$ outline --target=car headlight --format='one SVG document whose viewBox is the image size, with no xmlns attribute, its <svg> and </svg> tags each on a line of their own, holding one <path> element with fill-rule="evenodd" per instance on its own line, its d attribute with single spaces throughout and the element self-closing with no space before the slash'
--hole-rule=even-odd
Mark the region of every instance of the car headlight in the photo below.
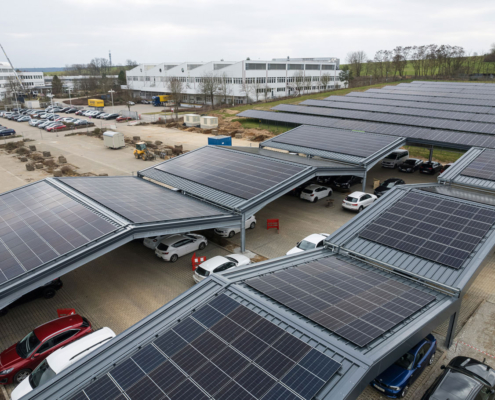
<svg viewBox="0 0 495 400">
<path fill-rule="evenodd" d="M 9 368 L 11 369 L 5 369 L 7 370 L 0 371 L 0 375 L 6 375 L 10 373 L 15 369 L 13 368 Z"/>
<path fill-rule="evenodd" d="M 401 390 L 401 388 L 396 386 L 389 386 L 390 389 L 397 391 Z"/>
</svg>

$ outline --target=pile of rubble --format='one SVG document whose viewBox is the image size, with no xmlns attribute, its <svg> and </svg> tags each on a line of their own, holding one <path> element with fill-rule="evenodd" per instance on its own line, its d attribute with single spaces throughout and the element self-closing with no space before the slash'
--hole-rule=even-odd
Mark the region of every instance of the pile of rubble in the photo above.
<svg viewBox="0 0 495 400">
<path fill-rule="evenodd" d="M 157 140 L 155 141 L 143 141 L 146 143 L 146 147 L 158 157 L 163 159 L 167 159 L 184 153 L 188 150 L 184 150 L 182 145 L 178 145 L 172 146 L 163 144 L 162 141 Z M 134 145 L 137 143 L 142 141 L 140 136 L 133 136 L 132 139 L 128 137 L 125 137 L 126 144 Z"/>
</svg>

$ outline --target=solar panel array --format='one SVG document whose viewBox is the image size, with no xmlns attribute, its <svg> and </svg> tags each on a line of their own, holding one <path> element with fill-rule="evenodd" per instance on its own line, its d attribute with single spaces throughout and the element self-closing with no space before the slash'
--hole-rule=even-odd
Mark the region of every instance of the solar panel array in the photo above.
<svg viewBox="0 0 495 400">
<path fill-rule="evenodd" d="M 207 204 L 139 178 L 131 177 L 80 177 L 76 178 L 60 178 L 64 183 L 135 223 L 153 222 L 160 221 L 203 217 L 225 214 L 222 210 Z"/>
<path fill-rule="evenodd" d="M 91 211 L 45 182 L 41 181 L 37 183 L 0 195 L 0 284 L 17 277 L 95 240 L 117 229 L 113 224 Z"/>
<path fill-rule="evenodd" d="M 141 400 L 145 399 L 198 400 L 213 398 L 219 400 L 285 400 L 312 399 L 331 377 L 340 369 L 342 365 L 225 295 L 221 295 L 143 348 L 75 395 L 71 399 L 100 400 L 121 399 Z"/>
<path fill-rule="evenodd" d="M 318 116 L 332 117 L 377 122 L 382 122 L 392 124 L 406 125 L 465 132 L 489 134 L 495 134 L 495 124 L 441 119 L 399 115 L 385 113 L 361 111 L 333 109 L 329 108 L 302 106 L 281 104 L 271 109 L 274 110 L 295 113 L 308 114 Z"/>
<path fill-rule="evenodd" d="M 461 268 L 472 252 L 495 223 L 495 211 L 450 200 L 443 200 L 438 197 L 416 193 L 409 193 L 370 224 L 358 235 L 362 238 L 373 241 L 425 259 L 457 269 Z"/>
<path fill-rule="evenodd" d="M 449 86 L 472 87 L 481 87 L 494 88 L 495 91 L 495 86 L 491 83 L 469 82 L 470 83 L 464 82 L 442 82 L 420 81 L 414 81 L 409 84 L 415 85 L 422 86 L 420 85 L 437 86 L 444 86 L 448 87 Z"/>
<path fill-rule="evenodd" d="M 154 168 L 179 177 L 246 199 L 250 199 L 263 192 L 301 172 L 308 167 L 239 152 L 231 151 L 219 148 L 205 147 L 197 150 L 158 165 Z"/>
<path fill-rule="evenodd" d="M 427 118 L 434 118 L 461 121 L 483 122 L 493 124 L 495 123 L 495 114 L 478 114 L 472 113 L 443 111 L 431 109 L 424 109 L 409 107 L 403 107 L 380 105 L 371 104 L 351 103 L 344 101 L 306 100 L 299 104 L 307 106 L 312 106 L 347 110 L 368 111 L 379 113 L 387 113 L 396 115 L 413 116 L 417 116 Z"/>
<path fill-rule="evenodd" d="M 457 104 L 451 104 L 437 103 L 426 101 L 401 100 L 393 99 L 385 99 L 369 97 L 335 96 L 331 96 L 321 101 L 328 102 L 351 103 L 388 106 L 395 107 L 405 107 L 421 109 L 455 112 L 465 113 L 488 114 L 495 115 L 495 107 L 479 106 L 473 106 Z M 301 104 L 306 104 L 306 102 L 302 102 Z M 326 106 L 320 103 L 320 106 Z M 307 104 L 310 105 L 317 105 L 315 104 Z"/>
<path fill-rule="evenodd" d="M 408 90 L 421 92 L 424 91 L 434 91 L 440 93 L 454 93 L 484 95 L 495 95 L 495 85 L 492 87 L 476 87 L 478 88 L 470 87 L 459 87 L 449 86 L 445 87 L 420 85 L 422 86 L 415 85 L 402 84 L 395 86 L 388 86 L 383 89 L 390 90 Z"/>
<path fill-rule="evenodd" d="M 328 257 L 261 277 L 247 280 L 246 284 L 342 337 L 359 346 L 363 347 L 433 301 L 435 297 L 401 283 L 398 279 L 390 278 L 358 267 L 335 257 Z"/>
<path fill-rule="evenodd" d="M 390 89 L 389 90 L 383 89 L 369 89 L 365 92 L 378 93 L 383 93 L 400 94 L 414 96 L 426 96 L 451 98 L 474 99 L 478 100 L 495 101 L 495 94 L 486 94 L 450 93 L 446 93 L 435 91 L 408 90 Z"/>
<path fill-rule="evenodd" d="M 426 95 L 416 95 L 412 96 L 407 94 L 402 94 L 392 91 L 375 92 L 367 91 L 365 92 L 352 92 L 345 96 L 348 97 L 372 98 L 383 99 L 389 99 L 410 101 L 425 102 L 448 104 L 467 105 L 489 107 L 495 107 L 495 101 L 491 101 L 475 99 L 437 97 Z"/>
<path fill-rule="evenodd" d="M 461 175 L 473 177 L 488 180 L 495 181 L 495 151 L 491 150 L 484 150 L 481 154 L 472 161 L 466 168 L 461 171 Z"/>
<path fill-rule="evenodd" d="M 389 146 L 399 138 L 392 136 L 371 134 L 333 129 L 306 126 L 298 128 L 277 136 L 270 140 L 270 142 L 282 143 L 338 153 L 356 156 L 366 158 Z"/>
<path fill-rule="evenodd" d="M 478 147 L 495 148 L 495 137 L 491 135 L 474 134 L 410 126 L 405 126 L 355 120 L 347 120 L 335 118 L 299 114 L 251 110 L 247 110 L 238 114 L 238 116 L 273 121 L 283 122 L 298 125 L 308 125 L 342 129 L 355 130 L 359 131 L 404 137 L 411 141 L 423 143 L 437 143 L 444 144 L 449 147 L 455 147 L 466 149 L 474 146 Z"/>
</svg>

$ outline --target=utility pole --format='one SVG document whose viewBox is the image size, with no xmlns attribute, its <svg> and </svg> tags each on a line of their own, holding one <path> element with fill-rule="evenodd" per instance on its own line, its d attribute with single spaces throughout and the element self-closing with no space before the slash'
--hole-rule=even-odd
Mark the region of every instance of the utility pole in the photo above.
<svg viewBox="0 0 495 400">
<path fill-rule="evenodd" d="M 113 93 L 116 92 L 112 89 L 108 92 L 111 93 L 112 107 L 113 109 L 114 105 L 113 98 Z"/>
<path fill-rule="evenodd" d="M 71 106 L 72 106 L 71 99 L 71 93 L 70 93 L 72 89 L 70 88 L 68 88 L 69 95 L 70 105 Z"/>
</svg>

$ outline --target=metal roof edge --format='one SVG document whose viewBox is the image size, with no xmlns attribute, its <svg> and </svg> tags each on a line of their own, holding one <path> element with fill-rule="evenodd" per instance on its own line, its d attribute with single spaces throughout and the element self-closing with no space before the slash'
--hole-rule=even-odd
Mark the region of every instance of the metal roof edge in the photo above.
<svg viewBox="0 0 495 400">
<path fill-rule="evenodd" d="M 385 147 L 371 155 L 365 158 L 362 162 L 367 168 L 371 168 L 373 166 L 379 161 L 386 155 L 392 151 L 405 145 L 407 140 L 406 138 L 400 137 L 388 146 Z"/>
<path fill-rule="evenodd" d="M 437 177 L 439 182 L 453 182 L 469 164 L 483 152 L 485 148 L 473 147 L 464 154 L 449 168 Z"/>
</svg>

